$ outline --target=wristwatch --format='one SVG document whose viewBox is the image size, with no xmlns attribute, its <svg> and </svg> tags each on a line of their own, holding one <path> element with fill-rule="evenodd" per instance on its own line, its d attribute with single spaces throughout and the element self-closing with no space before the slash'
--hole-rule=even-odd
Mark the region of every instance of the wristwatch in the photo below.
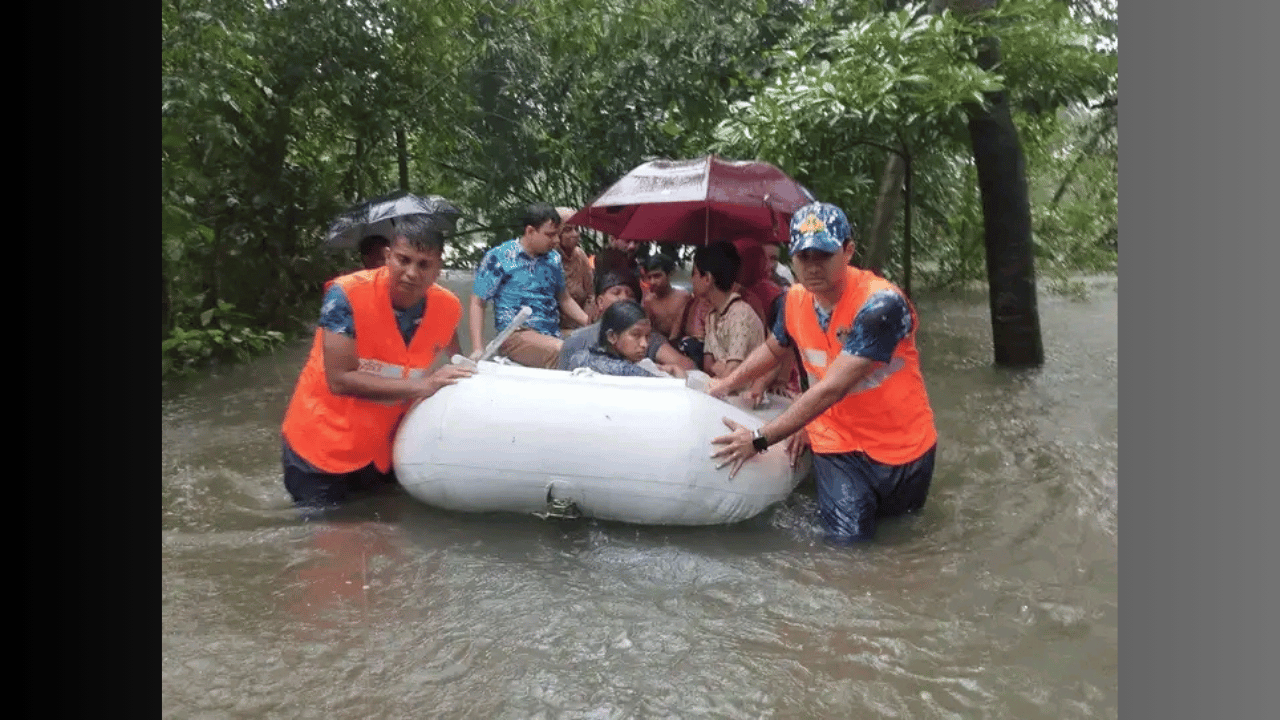
<svg viewBox="0 0 1280 720">
<path fill-rule="evenodd" d="M 759 428 L 758 428 L 752 432 L 752 446 L 757 452 L 762 453 L 768 449 L 770 443 L 768 438 L 764 436 Z"/>
</svg>

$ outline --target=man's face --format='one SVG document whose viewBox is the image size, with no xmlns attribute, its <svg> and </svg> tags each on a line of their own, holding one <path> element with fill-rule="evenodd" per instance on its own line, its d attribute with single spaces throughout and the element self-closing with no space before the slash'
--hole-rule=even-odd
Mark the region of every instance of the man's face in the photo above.
<svg viewBox="0 0 1280 720">
<path fill-rule="evenodd" d="M 580 231 L 577 226 L 565 224 L 560 227 L 558 244 L 560 249 L 566 253 L 572 253 L 578 246 L 580 239 Z"/>
<path fill-rule="evenodd" d="M 698 297 L 706 297 L 713 284 L 712 276 L 708 273 L 702 273 L 695 265 L 691 272 L 691 286 L 694 295 Z"/>
<path fill-rule="evenodd" d="M 525 232 L 533 255 L 544 255 L 555 247 L 559 239 L 560 224 L 553 220 L 547 220 L 540 227 L 526 226 Z"/>
<path fill-rule="evenodd" d="M 645 279 L 648 283 L 651 290 L 656 293 L 663 294 L 670 289 L 670 277 L 666 272 L 660 269 L 645 271 Z"/>
<path fill-rule="evenodd" d="M 848 265 L 853 249 L 852 243 L 846 243 L 841 252 L 829 253 L 816 250 L 801 250 L 792 256 L 793 269 L 797 279 L 806 289 L 815 294 L 827 294 L 839 291 L 843 286 L 845 269 Z"/>
<path fill-rule="evenodd" d="M 765 244 L 763 247 L 764 252 L 768 260 L 768 266 L 771 271 L 777 265 L 780 254 L 780 250 L 778 246 L 773 244 Z"/>
<path fill-rule="evenodd" d="M 402 237 L 396 237 L 387 250 L 387 265 L 390 275 L 391 290 L 394 302 L 400 306 L 412 305 L 425 296 L 427 288 L 436 282 L 443 268 L 442 250 L 425 250 L 417 248 Z"/>
<path fill-rule="evenodd" d="M 609 243 L 612 248 L 630 255 L 635 252 L 638 244 L 636 241 L 619 239 L 619 238 L 611 236 Z"/>
<path fill-rule="evenodd" d="M 635 301 L 636 299 L 632 290 L 629 286 L 623 285 L 614 285 L 604 290 L 596 299 L 598 310 L 602 313 L 616 302 L 623 300 L 630 300 Z"/>
</svg>

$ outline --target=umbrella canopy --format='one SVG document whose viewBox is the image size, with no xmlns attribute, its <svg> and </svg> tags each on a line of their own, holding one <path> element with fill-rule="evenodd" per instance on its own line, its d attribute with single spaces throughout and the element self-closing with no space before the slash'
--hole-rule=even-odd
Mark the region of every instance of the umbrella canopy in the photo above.
<svg viewBox="0 0 1280 720">
<path fill-rule="evenodd" d="M 733 161 L 711 155 L 693 160 L 657 160 L 645 163 L 632 170 L 569 219 L 568 223 L 589 227 L 622 239 L 641 241 L 658 241 L 700 245 L 714 239 L 746 235 L 784 243 L 788 241 L 788 221 L 796 209 L 815 200 L 809 191 L 774 165 L 757 161 Z"/>
<path fill-rule="evenodd" d="M 365 201 L 341 214 L 330 226 L 326 239 L 327 244 L 343 248 L 355 248 L 362 238 L 372 235 L 380 235 L 393 239 L 393 219 L 409 215 L 422 214 L 430 217 L 433 224 L 443 236 L 454 232 L 460 211 L 442 196 L 430 195 L 423 197 L 401 191 Z"/>
</svg>

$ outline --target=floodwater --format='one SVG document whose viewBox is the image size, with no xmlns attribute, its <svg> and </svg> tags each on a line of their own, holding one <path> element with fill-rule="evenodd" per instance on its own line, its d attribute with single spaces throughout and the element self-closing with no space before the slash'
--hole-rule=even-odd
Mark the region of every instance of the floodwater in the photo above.
<svg viewBox="0 0 1280 720">
<path fill-rule="evenodd" d="M 301 522 L 280 482 L 278 425 L 307 349 L 302 343 L 255 362 L 167 388 L 162 408 L 162 714 L 174 718 L 1006 718 L 1019 720 L 1117 717 L 1117 280 L 1092 278 L 1085 299 L 1040 294 L 1047 362 L 1039 371 L 994 369 L 985 292 L 918 296 L 922 362 L 941 436 L 930 502 L 919 516 L 883 522 L 876 542 L 853 548 L 828 546 L 819 538 L 812 485 L 803 486 L 789 502 L 745 523 L 727 527 L 673 528 L 442 512 L 398 493 L 361 500 L 328 520 Z M 467 279 L 459 275 L 444 282 L 466 300 Z"/>
</svg>

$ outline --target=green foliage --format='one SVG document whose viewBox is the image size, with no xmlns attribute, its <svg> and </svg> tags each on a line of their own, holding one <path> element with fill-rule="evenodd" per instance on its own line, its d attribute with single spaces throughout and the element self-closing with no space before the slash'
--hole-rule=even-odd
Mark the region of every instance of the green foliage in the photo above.
<svg viewBox="0 0 1280 720">
<path fill-rule="evenodd" d="M 235 358 L 310 329 L 325 280 L 358 263 L 354 255 L 325 249 L 323 232 L 336 214 L 357 201 L 401 187 L 413 192 L 444 194 L 465 210 L 458 234 L 445 252 L 447 265 L 471 268 L 487 248 L 513 236 L 521 207 L 534 200 L 579 207 L 640 162 L 657 157 L 693 157 L 710 153 L 775 162 L 864 227 L 869 223 L 887 147 L 911 155 L 916 277 L 940 285 L 983 276 L 982 223 L 965 122 L 966 107 L 994 88 L 1008 92 L 1025 142 L 1039 260 L 1050 273 L 1115 266 L 1115 112 L 1080 109 L 1116 93 L 1114 4 L 1011 0 L 975 17 L 929 16 L 921 4 L 768 0 L 693 3 L 682 0 L 288 0 L 163 0 L 161 14 L 162 342 L 166 373 L 197 367 L 210 357 Z M 989 72 L 975 64 L 980 37 L 998 37 L 1004 62 Z M 588 231 L 582 245 L 594 252 L 601 239 Z M 901 272 L 896 254 L 886 271 Z"/>
<path fill-rule="evenodd" d="M 221 302 L 195 316 L 183 313 L 162 343 L 162 375 L 185 375 L 210 362 L 229 361 L 242 362 L 262 353 L 274 349 L 284 342 L 285 336 L 277 331 L 255 329 L 251 324 L 252 320 L 248 315 L 236 311 L 230 303 Z"/>
<path fill-rule="evenodd" d="M 1043 184 L 1062 171 L 1061 154 L 1085 151 L 1073 145 L 1050 152 L 1047 143 L 1065 143 L 1059 112 L 1115 93 L 1116 55 L 1094 49 L 1095 31 L 1072 17 L 1065 4 L 1048 0 L 1013 0 L 1000 3 L 994 10 L 963 17 L 947 12 L 931 16 L 918 4 L 893 12 L 839 17 L 823 5 L 816 5 L 801 28 L 777 51 L 778 72 L 749 99 L 737 102 L 715 130 L 717 150 L 726 154 L 763 158 L 784 167 L 825 200 L 840 204 L 859 227 L 867 227 L 873 215 L 879 178 L 888 151 L 909 156 L 912 170 L 913 242 L 925 282 L 939 286 L 985 276 L 980 200 L 972 167 L 967 125 L 968 109 L 985 101 L 985 93 L 1003 90 L 1019 113 L 1018 121 L 1037 125 L 1036 133 L 1024 134 L 1030 177 Z M 1075 233 L 1095 230 L 1082 223 L 1091 211 L 1105 218 L 1108 201 L 1104 191 L 1090 200 L 1076 194 L 1072 207 L 1034 208 L 1040 255 L 1054 268 L 1085 262 L 1089 268 L 1106 265 L 1106 258 L 1085 251 Z M 987 71 L 976 63 L 981 46 L 989 36 L 1001 45 L 1002 63 Z M 1106 164 L 1085 163 L 1101 186 L 1115 187 L 1115 174 L 1106 177 Z M 902 272 L 895 257 L 886 269 L 891 275 Z"/>
</svg>

